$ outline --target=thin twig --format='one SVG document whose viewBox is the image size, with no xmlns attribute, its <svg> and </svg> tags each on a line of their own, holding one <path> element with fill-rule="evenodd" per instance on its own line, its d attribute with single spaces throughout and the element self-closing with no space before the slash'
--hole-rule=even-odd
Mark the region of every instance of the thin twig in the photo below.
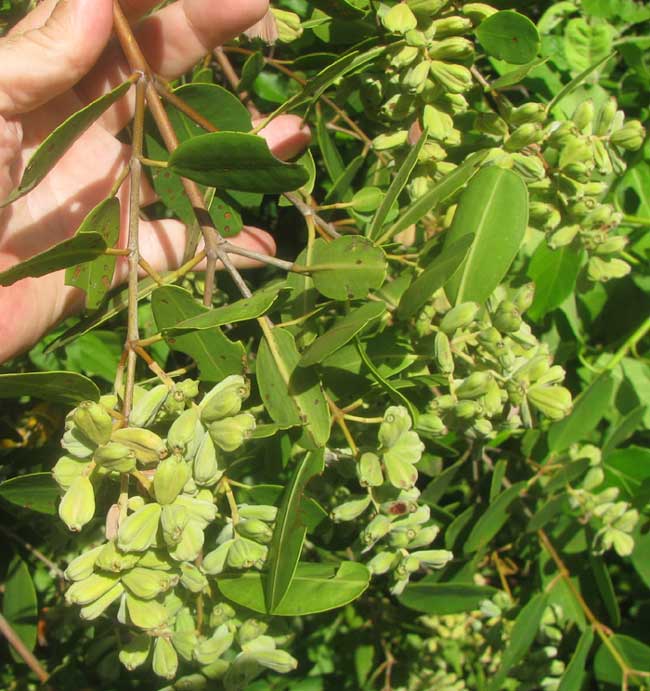
<svg viewBox="0 0 650 691">
<path fill-rule="evenodd" d="M 59 578 L 64 578 L 64 572 L 52 561 L 40 551 L 9 528 L 0 524 L 0 532 L 3 532 L 7 536 L 15 541 L 32 554 L 36 558 L 42 562 L 53 573 Z"/>
<path fill-rule="evenodd" d="M 237 74 L 222 47 L 217 47 L 213 52 L 218 63 L 226 78 L 235 92 L 239 90 L 238 88 L 241 81 L 239 75 Z M 253 118 L 257 119 L 261 117 L 261 113 L 256 107 L 247 91 L 239 92 L 239 97 L 246 107 Z"/>
<path fill-rule="evenodd" d="M 123 403 L 123 414 L 127 423 L 132 407 L 136 373 L 137 357 L 130 344 L 136 342 L 139 337 L 138 312 L 138 286 L 139 248 L 140 196 L 142 165 L 140 161 L 142 151 L 144 132 L 145 99 L 146 79 L 144 75 L 136 84 L 136 99 L 132 143 L 129 212 L 129 229 L 127 246 L 129 250 L 128 263 L 128 283 L 127 374 Z"/>
<path fill-rule="evenodd" d="M 38 678 L 43 685 L 49 679 L 49 675 L 41 665 L 34 655 L 26 646 L 2 614 L 0 614 L 0 632 L 6 639 L 16 652 L 25 662 Z"/>
</svg>

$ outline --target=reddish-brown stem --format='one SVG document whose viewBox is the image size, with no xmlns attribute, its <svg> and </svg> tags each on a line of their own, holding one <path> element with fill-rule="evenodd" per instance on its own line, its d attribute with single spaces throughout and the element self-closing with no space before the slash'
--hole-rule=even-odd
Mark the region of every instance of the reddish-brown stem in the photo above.
<svg viewBox="0 0 650 691">
<path fill-rule="evenodd" d="M 43 668 L 31 651 L 27 648 L 20 637 L 16 633 L 4 616 L 0 615 L 0 632 L 6 639 L 11 646 L 29 667 L 43 685 L 49 679 L 49 675 Z"/>
</svg>

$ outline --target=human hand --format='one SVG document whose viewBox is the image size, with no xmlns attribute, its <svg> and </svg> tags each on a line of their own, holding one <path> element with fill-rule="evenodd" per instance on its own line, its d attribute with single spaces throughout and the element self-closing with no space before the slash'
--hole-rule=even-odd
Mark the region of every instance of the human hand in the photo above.
<svg viewBox="0 0 650 691">
<path fill-rule="evenodd" d="M 0 199 L 4 199 L 19 181 L 27 162 L 42 140 L 70 114 L 125 80 L 131 72 L 112 34 L 112 0 L 44 0 L 0 42 Z M 79 139 L 35 190 L 0 212 L 0 272 L 72 236 L 88 211 L 108 195 L 117 174 L 129 160 L 130 148 L 114 138 L 133 116 L 134 97 L 132 89 Z M 189 70 L 203 55 L 258 21 L 268 9 L 268 0 L 179 0 L 141 21 L 134 32 L 153 71 L 170 80 Z M 26 279 L 0 290 L 0 363 L 27 348 L 63 318 L 82 308 L 83 292 L 64 285 L 63 270 L 37 279 Z M 141 256 L 159 272 L 179 266 L 185 246 L 185 226 L 174 219 L 140 223 Z M 288 159 L 306 146 L 310 135 L 295 116 L 282 116 L 262 132 L 275 156 Z M 252 251 L 274 254 L 274 239 L 261 229 L 247 227 L 231 241 Z M 122 0 L 121 5 L 132 23 L 158 4 L 158 0 Z M 128 183 L 119 192 L 123 213 L 120 246 L 126 246 Z M 140 193 L 143 207 L 155 201 L 154 191 L 145 182 Z M 126 279 L 126 262 L 121 258 L 117 264 L 115 285 Z M 233 262 L 240 267 L 255 265 L 248 259 L 233 256 Z"/>
</svg>

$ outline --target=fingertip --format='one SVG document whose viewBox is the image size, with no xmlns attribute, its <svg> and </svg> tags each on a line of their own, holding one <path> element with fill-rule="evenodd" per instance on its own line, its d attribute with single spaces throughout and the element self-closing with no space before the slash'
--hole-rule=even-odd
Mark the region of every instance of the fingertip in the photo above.
<svg viewBox="0 0 650 691">
<path fill-rule="evenodd" d="M 274 155 L 282 160 L 287 160 L 301 153 L 309 144 L 311 140 L 311 132 L 307 124 L 298 115 L 288 114 L 274 119 L 258 133 L 265 138 Z"/>
</svg>

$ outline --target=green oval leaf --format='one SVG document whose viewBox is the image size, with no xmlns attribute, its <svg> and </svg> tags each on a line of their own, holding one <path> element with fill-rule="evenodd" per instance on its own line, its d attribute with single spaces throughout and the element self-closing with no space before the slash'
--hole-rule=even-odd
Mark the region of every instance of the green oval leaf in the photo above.
<svg viewBox="0 0 650 691">
<path fill-rule="evenodd" d="M 367 236 L 373 240 L 377 240 L 380 236 L 381 230 L 394 203 L 407 183 L 414 168 L 418 160 L 419 155 L 427 139 L 428 134 L 426 129 L 421 135 L 417 143 L 411 149 L 397 172 L 388 189 L 367 230 Z"/>
<path fill-rule="evenodd" d="M 65 269 L 81 263 L 93 261 L 105 253 L 107 247 L 104 237 L 96 232 L 87 232 L 64 241 L 39 254 L 0 273 L 0 286 L 9 286 L 18 281 L 28 277 L 39 277 L 61 269 Z"/>
<path fill-rule="evenodd" d="M 629 668 L 643 672 L 650 673 L 650 647 L 630 636 L 615 634 L 609 638 L 609 641 L 619 653 Z M 605 644 L 601 644 L 594 658 L 594 670 L 597 680 L 619 686 L 622 682 L 622 671 L 619 663 Z M 628 683 L 639 680 L 633 674 L 627 678 Z"/>
<path fill-rule="evenodd" d="M 417 611 L 440 616 L 471 611 L 477 609 L 482 601 L 490 598 L 497 592 L 496 588 L 460 583 L 438 583 L 430 575 L 418 581 L 407 585 L 399 600 L 402 605 Z"/>
<path fill-rule="evenodd" d="M 310 366 L 319 363 L 350 341 L 370 323 L 378 319 L 386 312 L 385 304 L 374 302 L 368 302 L 335 322 L 323 335 L 316 339 L 302 356 L 298 364 L 301 367 Z"/>
<path fill-rule="evenodd" d="M 445 286 L 465 259 L 474 237 L 471 233 L 460 237 L 457 241 L 445 246 L 443 250 L 417 278 L 402 295 L 397 312 L 398 318 L 407 319 L 415 315 L 418 310 L 427 302 L 438 289 Z"/>
<path fill-rule="evenodd" d="M 485 547 L 505 524 L 509 516 L 509 509 L 512 503 L 519 497 L 519 493 L 525 488 L 527 482 L 523 481 L 514 484 L 502 492 L 489 506 L 476 522 L 469 535 L 463 547 L 465 555 Z"/>
<path fill-rule="evenodd" d="M 557 691 L 574 691 L 582 688 L 582 684 L 586 671 L 586 661 L 593 642 L 594 632 L 592 628 L 586 628 L 583 632 L 579 640 L 570 662 L 561 678 Z"/>
<path fill-rule="evenodd" d="M 56 501 L 60 495 L 59 490 L 50 473 L 45 472 L 18 476 L 10 479 L 0 484 L 0 497 L 9 502 L 22 508 L 50 515 L 56 515 Z"/>
<path fill-rule="evenodd" d="M 82 134 L 112 105 L 124 95 L 132 85 L 132 81 L 127 81 L 72 115 L 54 130 L 41 144 L 32 156 L 26 167 L 19 185 L 4 201 L 0 201 L 0 209 L 26 194 L 38 185 L 63 155 Z"/>
<path fill-rule="evenodd" d="M 566 59 L 572 72 L 577 73 L 582 72 L 594 64 L 608 57 L 612 50 L 614 34 L 613 28 L 607 22 L 597 23 L 588 22 L 584 17 L 577 17 L 569 20 L 566 26 L 564 37 L 564 51 Z"/>
<path fill-rule="evenodd" d="M 357 562 L 344 562 L 337 566 L 313 563 L 299 563 L 285 597 L 273 614 L 279 616 L 300 616 L 322 612 L 341 607 L 358 598 L 368 587 L 370 574 L 365 566 Z M 268 613 L 266 608 L 264 574 L 252 572 L 230 577 L 226 576 L 217 578 L 217 585 L 222 595 L 239 605 L 260 613 Z"/>
<path fill-rule="evenodd" d="M 22 396 L 31 396 L 43 400 L 61 403 L 72 406 L 84 400 L 98 401 L 101 393 L 93 381 L 82 375 L 74 372 L 52 371 L 17 374 L 6 374 L 0 375 L 0 398 L 18 398 Z"/>
<path fill-rule="evenodd" d="M 416 223 L 428 213 L 435 210 L 438 205 L 446 200 L 459 190 L 476 174 L 487 155 L 487 151 L 479 151 L 468 156 L 465 161 L 445 176 L 423 195 L 414 201 L 400 213 L 398 220 L 385 231 L 376 244 L 383 244 L 411 225 Z"/>
<path fill-rule="evenodd" d="M 583 258 L 583 252 L 568 246 L 561 247 L 555 250 L 549 248 L 546 239 L 542 240 L 531 258 L 528 270 L 528 276 L 535 282 L 535 293 L 533 302 L 527 313 L 533 320 L 539 320 L 549 312 L 561 305 L 574 289 Z"/>
<path fill-rule="evenodd" d="M 521 177 L 512 171 L 493 166 L 481 170 L 474 176 L 461 196 L 453 221 L 446 238 L 445 248 L 466 234 L 474 233 L 474 239 L 464 262 L 447 285 L 447 292 L 452 303 L 458 304 L 469 301 L 484 302 L 504 277 L 520 247 L 528 223 L 528 194 L 526 186 Z"/>
<path fill-rule="evenodd" d="M 507 677 L 509 671 L 522 660 L 535 640 L 547 603 L 547 595 L 543 593 L 538 593 L 523 607 L 517 616 L 515 623 L 510 635 L 510 641 L 503 654 L 501 666 L 488 685 L 487 691 L 501 691 L 503 687 L 503 682 Z"/>
<path fill-rule="evenodd" d="M 609 409 L 609 405 L 614 385 L 612 377 L 609 373 L 604 373 L 592 381 L 576 400 L 571 414 L 562 420 L 554 423 L 550 426 L 548 434 L 548 442 L 549 450 L 558 453 L 568 448 L 572 444 L 586 439 L 587 435 L 594 430 L 599 421 Z"/>
<path fill-rule="evenodd" d="M 304 426 L 304 433 L 301 442 L 306 448 L 315 449 L 323 447 L 329 438 L 330 432 L 330 418 L 329 409 L 318 378 L 312 369 L 297 366 L 300 356 L 296 347 L 294 338 L 290 332 L 277 327 L 269 330 L 261 342 L 257 358 L 256 374 L 262 399 L 270 416 L 280 426 Z"/>
<path fill-rule="evenodd" d="M 315 476 L 322 473 L 324 469 L 324 457 L 323 450 L 307 453 L 300 462 L 284 491 L 276 519 L 265 568 L 267 575 L 265 585 L 266 607 L 269 612 L 274 613 L 281 604 L 289 588 L 298 565 L 307 528 L 304 518 L 304 494 L 307 483 Z"/>
<path fill-rule="evenodd" d="M 245 350 L 241 342 L 234 342 L 225 336 L 219 327 L 215 326 L 205 331 L 180 335 L 169 335 L 168 331 L 182 320 L 211 314 L 211 310 L 199 304 L 189 292 L 177 286 L 164 286 L 156 290 L 152 296 L 152 308 L 157 327 L 165 334 L 165 338 L 170 348 L 187 354 L 195 360 L 199 368 L 202 380 L 213 382 L 217 382 L 232 374 L 240 374 L 244 371 Z"/>
<path fill-rule="evenodd" d="M 296 164 L 285 163 L 274 157 L 262 137 L 236 132 L 216 132 L 198 136 L 181 143 L 169 158 L 169 166 L 171 170 L 180 175 L 205 185 L 222 189 L 230 189 L 253 192 L 278 193 L 298 189 L 308 181 L 309 175 L 305 168 Z"/>
<path fill-rule="evenodd" d="M 316 289 L 324 296 L 338 300 L 345 300 L 359 298 L 366 298 L 369 291 L 379 288 L 385 280 L 387 266 L 383 251 L 364 238 L 357 236 L 345 236 L 328 243 L 321 240 L 314 242 L 312 261 L 309 266 Z"/>
<path fill-rule="evenodd" d="M 29 651 L 34 650 L 37 640 L 38 606 L 36 592 L 27 564 L 17 555 L 10 563 L 4 584 L 3 603 L 3 615 Z M 25 664 L 25 660 L 9 645 L 12 656 L 16 662 Z"/>
<path fill-rule="evenodd" d="M 116 256 L 103 255 L 93 261 L 67 268 L 65 280 L 66 285 L 77 287 L 86 292 L 85 305 L 87 309 L 94 309 L 98 307 L 111 286 L 117 258 Z M 114 197 L 100 202 L 86 217 L 75 234 L 98 233 L 104 240 L 106 247 L 114 247 L 119 238 L 120 228 L 120 201 Z"/>
<path fill-rule="evenodd" d="M 540 48 L 540 38 L 539 33 L 532 21 L 525 16 L 512 10 L 506 10 L 494 13 L 480 23 L 476 30 L 478 40 L 489 55 L 512 64 L 524 64 L 534 60 Z"/>
<path fill-rule="evenodd" d="M 195 309 L 196 316 L 185 319 L 171 326 L 163 328 L 165 335 L 171 336 L 200 330 L 213 329 L 218 326 L 245 321 L 257 318 L 267 313 L 283 291 L 289 288 L 282 283 L 274 282 L 257 291 L 249 298 L 244 298 L 222 307 L 211 309 L 202 309 L 198 313 Z M 165 287 L 159 290 L 166 291 Z"/>
</svg>

